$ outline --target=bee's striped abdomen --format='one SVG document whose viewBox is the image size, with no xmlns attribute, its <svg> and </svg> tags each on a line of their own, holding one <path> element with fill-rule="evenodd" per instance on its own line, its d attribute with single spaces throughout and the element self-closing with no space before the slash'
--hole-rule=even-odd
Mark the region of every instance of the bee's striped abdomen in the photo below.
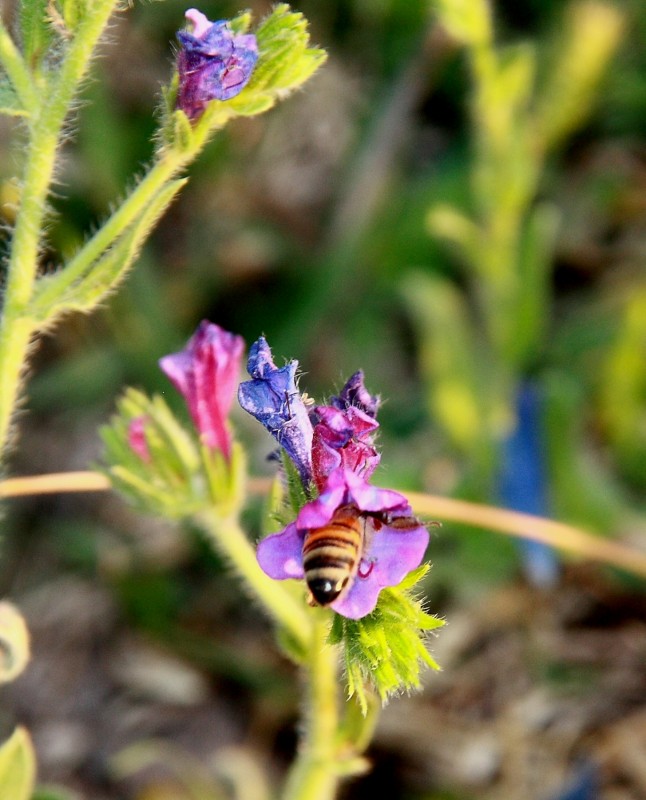
<svg viewBox="0 0 646 800">
<path fill-rule="evenodd" d="M 357 508 L 347 506 L 339 509 L 327 525 L 308 531 L 303 542 L 303 560 L 306 582 L 313 598 L 316 603 L 323 606 L 328 605 L 338 598 L 341 593 L 356 574 L 363 548 L 364 522 Z"/>
</svg>

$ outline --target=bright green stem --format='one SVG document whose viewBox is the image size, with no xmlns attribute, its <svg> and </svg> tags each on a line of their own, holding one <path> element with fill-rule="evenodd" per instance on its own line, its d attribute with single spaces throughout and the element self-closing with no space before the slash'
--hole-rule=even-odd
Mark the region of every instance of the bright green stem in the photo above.
<svg viewBox="0 0 646 800">
<path fill-rule="evenodd" d="M 201 150 L 212 132 L 225 124 L 230 112 L 219 104 L 214 105 L 207 111 L 193 130 L 190 145 L 184 149 L 160 148 L 157 158 L 145 176 L 134 188 L 115 211 L 69 262 L 48 291 L 42 291 L 39 297 L 39 303 L 46 305 L 48 301 L 54 302 L 58 294 L 65 288 L 82 278 L 84 274 L 91 266 L 139 216 L 164 185 L 194 160 Z"/>
<path fill-rule="evenodd" d="M 0 19 L 0 60 L 25 110 L 31 114 L 37 110 L 38 94 L 23 58 Z"/>
<path fill-rule="evenodd" d="M 37 275 L 40 238 L 46 211 L 47 197 L 52 180 L 63 125 L 78 86 L 84 75 L 97 42 L 115 5 L 116 0 L 96 0 L 93 9 L 79 26 L 60 67 L 43 97 L 47 98 L 36 115 L 30 121 L 30 135 L 20 204 L 14 232 L 5 288 L 2 323 L 0 329 L 0 453 L 4 451 L 10 428 L 11 419 L 20 388 L 29 346 L 35 327 L 28 317 L 28 305 L 32 296 Z M 17 78 L 21 86 L 24 78 L 15 60 L 13 80 Z"/>
<path fill-rule="evenodd" d="M 268 577 L 259 566 L 254 549 L 235 518 L 226 518 L 219 515 L 215 509 L 199 514 L 198 521 L 202 528 L 209 534 L 217 551 L 228 559 L 245 583 L 247 588 L 261 603 L 270 616 L 305 650 L 309 648 L 311 621 L 306 611 L 285 588 L 283 584 Z"/>
<path fill-rule="evenodd" d="M 305 665 L 307 684 L 305 728 L 300 750 L 288 776 L 283 800 L 333 800 L 339 783 L 338 754 L 339 725 L 338 706 L 338 653 L 336 648 L 328 644 L 329 621 L 317 611 L 312 640 Z"/>
</svg>

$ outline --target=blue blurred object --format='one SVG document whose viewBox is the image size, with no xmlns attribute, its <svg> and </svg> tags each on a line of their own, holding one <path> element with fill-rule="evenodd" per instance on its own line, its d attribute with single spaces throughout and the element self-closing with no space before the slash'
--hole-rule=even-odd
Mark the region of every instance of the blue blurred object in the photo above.
<svg viewBox="0 0 646 800">
<path fill-rule="evenodd" d="M 504 508 L 546 517 L 549 513 L 548 492 L 541 424 L 541 396 L 535 384 L 527 382 L 519 386 L 516 404 L 516 427 L 503 444 L 498 485 L 499 501 Z M 560 569 L 558 558 L 553 548 L 538 542 L 522 539 L 518 541 L 523 569 L 530 583 L 542 587 L 549 587 L 558 580 Z"/>
<path fill-rule="evenodd" d="M 594 763 L 588 762 L 583 765 L 577 772 L 562 792 L 554 796 L 552 800 L 600 800 L 601 796 L 601 791 L 599 781 L 598 767 Z"/>
</svg>

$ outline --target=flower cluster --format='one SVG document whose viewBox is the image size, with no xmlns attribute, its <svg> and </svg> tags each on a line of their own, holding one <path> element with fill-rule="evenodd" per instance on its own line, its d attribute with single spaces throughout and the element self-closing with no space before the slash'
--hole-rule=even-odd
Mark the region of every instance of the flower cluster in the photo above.
<svg viewBox="0 0 646 800">
<path fill-rule="evenodd" d="M 161 368 L 184 397 L 202 446 L 202 458 L 212 474 L 217 463 L 225 470 L 234 470 L 236 450 L 228 420 L 236 390 L 241 407 L 260 421 L 282 447 L 293 464 L 293 481 L 301 486 L 300 501 L 291 503 L 292 520 L 279 532 L 262 539 L 257 550 L 258 565 L 273 579 L 306 579 L 312 604 L 327 606 L 348 619 L 359 620 L 375 610 L 382 589 L 399 585 L 422 561 L 429 539 L 427 527 L 414 517 L 406 497 L 394 491 L 375 486 L 369 481 L 381 459 L 374 442 L 379 398 L 366 391 L 362 372 L 356 372 L 326 406 L 305 401 L 297 386 L 297 361 L 277 367 L 264 336 L 251 345 L 247 366 L 251 379 L 238 384 L 244 343 L 242 338 L 204 320 L 183 350 L 160 359 Z M 160 414 L 151 406 L 148 410 L 139 403 L 130 415 L 126 430 L 127 446 L 141 464 L 153 468 L 157 458 L 157 440 L 166 441 L 166 433 L 155 434 L 152 416 Z"/>
<path fill-rule="evenodd" d="M 323 574 L 330 573 L 329 583 L 322 591 L 331 601 L 322 603 L 349 619 L 360 619 L 375 609 L 381 589 L 399 584 L 422 561 L 429 539 L 427 528 L 414 517 L 407 499 L 397 492 L 372 486 L 368 481 L 381 459 L 374 445 L 379 400 L 366 390 L 361 372 L 355 373 L 329 405 L 313 407 L 309 412 L 296 384 L 296 360 L 278 369 L 274 363 L 266 339 L 260 338 L 251 348 L 248 365 L 251 380 L 240 384 L 238 395 L 241 406 L 260 421 L 274 437 L 294 463 L 307 494 L 318 493 L 298 511 L 296 518 L 281 531 L 262 540 L 257 553 L 261 568 L 274 579 L 306 578 L 314 597 L 321 602 L 309 577 L 320 582 Z M 348 553 L 351 545 L 334 545 L 339 536 L 346 541 L 360 535 L 354 562 Z M 306 543 L 313 535 L 318 542 L 314 560 L 304 559 L 304 551 L 313 549 Z M 337 587 L 333 586 L 332 575 L 339 573 L 344 580 Z"/>
<path fill-rule="evenodd" d="M 195 9 L 190 9 L 184 14 L 193 27 L 192 32 L 180 31 L 176 34 L 181 45 L 177 59 L 179 82 L 177 106 L 185 112 L 190 119 L 195 119 L 202 114 L 208 103 L 213 100 L 228 100 L 239 94 L 248 82 L 258 59 L 258 48 L 254 34 L 234 34 L 228 21 L 210 22 L 204 14 Z"/>
</svg>

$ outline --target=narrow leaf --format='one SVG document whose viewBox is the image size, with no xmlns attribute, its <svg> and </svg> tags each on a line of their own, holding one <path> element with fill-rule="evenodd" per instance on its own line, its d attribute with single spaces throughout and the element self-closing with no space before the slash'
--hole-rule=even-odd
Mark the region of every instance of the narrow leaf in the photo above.
<svg viewBox="0 0 646 800">
<path fill-rule="evenodd" d="M 0 748 L 0 797 L 15 800 L 29 800 L 33 790 L 36 771 L 35 755 L 32 743 L 28 733 L 24 728 L 18 727 L 7 741 Z"/>
<path fill-rule="evenodd" d="M 28 64 L 33 69 L 38 69 L 43 60 L 54 37 L 54 32 L 48 12 L 49 0 L 30 0 L 20 3 L 20 23 L 24 53 Z"/>
<path fill-rule="evenodd" d="M 70 284 L 64 269 L 53 276 L 40 279 L 30 313 L 40 323 L 49 322 L 64 313 L 72 311 L 89 312 L 107 296 L 124 278 L 151 231 L 186 180 L 182 179 L 169 183 L 161 190 L 136 221 L 101 258 L 97 260 L 81 278 Z"/>
</svg>

